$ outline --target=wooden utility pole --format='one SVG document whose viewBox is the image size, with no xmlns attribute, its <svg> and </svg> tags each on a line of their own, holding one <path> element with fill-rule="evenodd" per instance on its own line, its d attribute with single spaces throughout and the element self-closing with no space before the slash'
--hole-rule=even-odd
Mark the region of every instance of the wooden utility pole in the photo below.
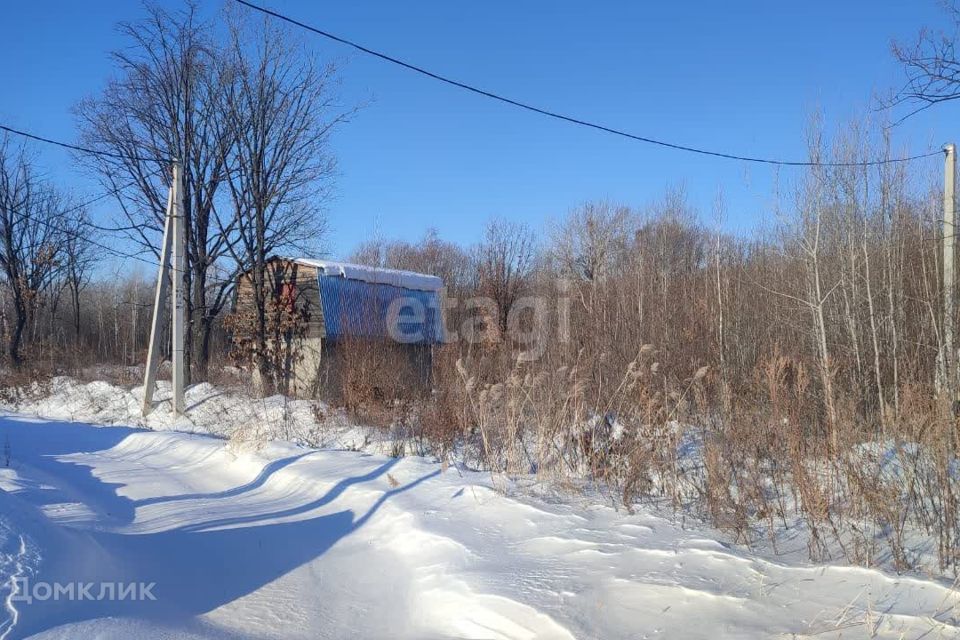
<svg viewBox="0 0 960 640">
<path fill-rule="evenodd" d="M 184 260 L 185 248 L 183 223 L 182 176 L 180 163 L 174 159 L 172 180 L 168 198 L 151 330 L 145 374 L 144 398 L 142 412 L 145 417 L 152 409 L 157 373 L 161 357 L 161 344 L 162 320 L 165 314 L 167 293 L 172 282 L 172 375 L 173 407 L 176 415 L 184 414 L 184 382 L 185 376 L 184 361 L 185 315 Z"/>
<path fill-rule="evenodd" d="M 945 370 L 945 389 L 952 403 L 956 404 L 958 378 L 956 369 L 957 355 L 954 348 L 955 276 L 955 203 L 956 149 L 954 144 L 946 144 L 943 149 L 945 153 L 944 188 L 944 199 L 943 203 L 944 215 L 942 232 L 943 236 L 942 260 L 943 264 L 943 363 Z"/>
</svg>

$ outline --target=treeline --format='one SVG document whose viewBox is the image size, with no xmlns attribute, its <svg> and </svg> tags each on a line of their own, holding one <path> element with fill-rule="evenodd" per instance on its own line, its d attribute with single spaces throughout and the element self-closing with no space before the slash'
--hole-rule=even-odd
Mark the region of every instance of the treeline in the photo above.
<svg viewBox="0 0 960 640">
<path fill-rule="evenodd" d="M 76 338 L 80 333 L 80 295 L 89 282 L 90 267 L 94 259 L 91 245 L 83 239 L 85 216 L 68 197 L 36 170 L 26 150 L 13 144 L 7 135 L 0 139 L 0 274 L 2 278 L 4 299 L 0 309 L 0 329 L 3 333 L 5 355 L 13 366 L 18 367 L 23 363 L 22 347 L 25 342 L 34 343 L 47 331 L 60 330 Z M 37 312 L 43 306 L 53 311 L 70 305 L 68 326 L 54 329 L 46 324 Z"/>
<path fill-rule="evenodd" d="M 918 394 L 933 397 L 955 384 L 956 372 L 947 372 L 943 355 L 941 235 L 941 195 L 935 189 L 911 191 L 905 164 L 874 167 L 815 168 L 794 185 L 794 193 L 777 207 L 766 230 L 744 238 L 723 233 L 724 204 L 719 198 L 714 211 L 700 212 L 690 206 L 682 189 L 672 190 L 657 203 L 639 209 L 600 201 L 575 208 L 543 234 L 517 223 L 492 221 L 476 247 L 458 247 L 430 233 L 419 243 L 376 241 L 363 245 L 351 259 L 366 264 L 434 273 L 443 277 L 452 300 L 446 314 L 448 330 L 458 335 L 453 351 L 485 368 L 487 360 L 498 359 L 488 375 L 502 379 L 519 362 L 522 368 L 577 366 L 600 407 L 618 390 L 609 381 L 626 370 L 643 348 L 656 350 L 659 369 L 678 383 L 708 365 L 709 400 L 714 408 L 768 404 L 772 372 L 777 371 L 782 384 L 802 385 L 801 404 L 810 423 L 830 432 L 841 419 L 855 419 L 864 431 L 878 430 L 902 414 L 905 395 Z M 850 139 L 832 150 L 814 148 L 814 157 L 840 161 L 885 152 Z M 472 340 L 461 329 L 479 316 L 485 320 Z M 529 302 L 511 324 L 509 313 L 525 297 Z"/>
<path fill-rule="evenodd" d="M 404 450 L 446 456 L 456 450 L 479 468 L 551 478 L 589 478 L 614 489 L 624 505 L 647 499 L 698 512 L 745 543 L 765 536 L 778 545 L 777 531 L 799 519 L 808 531 L 812 558 L 843 556 L 860 563 L 890 562 L 902 569 L 924 562 L 908 538 L 922 532 L 943 569 L 956 565 L 960 546 L 958 480 L 954 471 L 960 436 L 951 404 L 957 372 L 947 370 L 944 336 L 943 295 L 941 252 L 942 195 L 936 169 L 920 176 L 902 163 L 868 167 L 814 167 L 799 176 L 781 198 L 766 229 L 744 238 L 722 232 L 726 211 L 720 198 L 711 211 L 697 211 L 679 188 L 650 205 L 635 207 L 599 202 L 577 206 L 544 231 L 501 220 L 490 220 L 477 244 L 461 247 L 429 232 L 419 242 L 371 241 L 350 257 L 359 263 L 438 274 L 447 285 L 446 322 L 450 342 L 436 349 L 432 392 L 404 382 L 375 346 L 357 344 L 339 394 L 358 421 L 390 429 Z M 136 366 L 143 362 L 155 275 L 85 277 L 80 288 L 79 315 L 57 298 L 68 299 L 67 272 L 58 267 L 34 302 L 23 338 L 33 366 L 73 374 L 96 362 Z M 850 135 L 828 148 L 814 143 L 812 158 L 836 160 L 889 154 L 887 147 Z M 222 310 L 212 321 L 210 378 L 229 362 Z M 9 337 L 14 289 L 5 282 L 4 332 Z M 134 369 L 125 382 L 139 382 Z"/>
<path fill-rule="evenodd" d="M 358 263 L 437 274 L 447 285 L 446 325 L 452 342 L 445 350 L 477 365 L 480 380 L 500 380 L 514 368 L 576 366 L 599 407 L 610 404 L 611 377 L 626 370 L 642 349 L 656 348 L 659 369 L 677 383 L 707 365 L 712 408 L 764 405 L 774 370 L 782 382 L 803 386 L 799 402 L 809 422 L 831 434 L 840 420 L 853 419 L 865 430 L 881 430 L 902 414 L 905 397 L 950 395 L 958 376 L 947 369 L 943 337 L 940 193 L 934 188 L 918 190 L 903 163 L 871 167 L 815 168 L 793 184 L 790 198 L 782 198 L 765 230 L 745 238 L 722 232 L 726 212 L 721 198 L 711 212 L 696 211 L 679 188 L 640 208 L 598 201 L 577 207 L 543 231 L 498 219 L 489 222 L 479 242 L 466 247 L 447 242 L 431 230 L 419 242 L 371 241 L 348 257 Z M 28 156 L 8 139 L 0 149 L 0 265 L 4 268 L 2 329 L 11 365 L 22 359 L 21 351 L 58 358 L 71 349 L 97 360 L 133 365 L 143 360 L 156 277 L 149 266 L 130 261 L 136 275 L 121 277 L 109 268 L 117 263 L 83 238 L 93 237 L 82 212 L 70 211 L 70 200 L 35 175 Z M 221 259 L 207 268 L 204 292 L 206 322 L 194 304 L 194 333 L 207 358 L 226 362 L 226 342 L 221 321 L 229 308 L 238 269 L 250 261 Z M 862 140 L 847 138 L 830 151 L 815 144 L 810 157 L 838 160 L 888 153 Z M 203 380 L 207 367 L 194 359 L 194 376 Z"/>
</svg>

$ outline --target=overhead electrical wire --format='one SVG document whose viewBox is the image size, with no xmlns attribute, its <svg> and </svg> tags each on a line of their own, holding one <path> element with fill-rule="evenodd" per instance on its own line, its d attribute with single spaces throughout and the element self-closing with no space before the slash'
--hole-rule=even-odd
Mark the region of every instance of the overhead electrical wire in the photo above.
<svg viewBox="0 0 960 640">
<path fill-rule="evenodd" d="M 778 166 L 801 167 L 865 167 L 907 162 L 931 157 L 941 154 L 940 150 L 904 157 L 847 162 L 830 162 L 798 161 L 742 155 L 699 148 L 639 135 L 536 106 L 459 81 L 362 45 L 246 0 L 234 0 L 241 5 L 375 57 L 445 84 L 533 113 L 640 142 L 680 151 L 724 159 Z M 0 124 L 0 130 L 32 140 L 57 146 L 85 154 L 122 160 L 172 162 L 172 157 L 144 157 L 94 149 L 57 140 Z M 84 236 L 87 242 L 118 257 L 137 260 L 151 266 L 157 266 L 157 262 L 137 255 L 123 252 Z M 127 188 L 129 184 L 102 194 L 64 212 L 69 213 L 77 211 Z M 23 219 L 29 219 L 63 233 L 81 236 L 75 231 L 55 226 L 49 222 L 23 213 Z M 84 225 L 98 230 L 118 232 L 130 229 L 101 227 L 87 221 Z"/>
<path fill-rule="evenodd" d="M 49 221 L 38 218 L 29 214 L 24 213 L 19 215 L 22 220 L 29 220 L 42 225 L 53 230 L 84 241 L 91 245 L 106 251 L 116 257 L 136 260 L 144 263 L 152 267 L 156 267 L 160 264 L 156 260 L 151 260 L 135 254 L 123 252 L 104 244 L 90 238 L 86 235 L 72 229 L 65 228 L 54 224 Z"/>
<path fill-rule="evenodd" d="M 47 220 L 33 216 L 27 213 L 19 213 L 17 222 L 27 220 L 42 225 L 47 228 L 84 241 L 91 245 L 106 251 L 116 257 L 136 260 L 153 267 L 159 266 L 158 262 L 135 254 L 123 252 L 95 240 L 77 230 L 56 225 Z M 60 212 L 59 215 L 63 216 L 80 211 L 91 205 L 108 197 L 116 195 L 121 191 L 137 184 L 137 181 L 131 181 L 122 185 Z M 100 226 L 88 221 L 82 221 L 79 227 L 87 227 L 102 231 L 115 232 L 130 230 L 137 227 L 123 227 L 113 228 Z M 155 175 L 161 171 L 155 171 L 147 174 L 148 177 Z"/>
<path fill-rule="evenodd" d="M 17 129 L 0 123 L 0 130 L 33 140 L 62 147 L 71 150 L 87 154 L 127 160 L 145 161 L 168 161 L 172 159 L 158 157 L 146 158 L 96 150 L 56 140 Z M 81 239 L 93 246 L 104 250 L 117 257 L 131 259 L 156 267 L 159 263 L 135 254 L 123 252 L 92 239 L 72 229 L 63 228 L 44 220 L 25 213 L 19 213 L 20 220 L 29 220 L 66 235 Z M 106 198 L 117 194 L 121 191 L 137 184 L 137 181 L 131 181 L 122 185 L 60 212 L 62 216 L 79 211 Z M 105 227 L 85 220 L 80 226 L 108 232 L 117 232 L 130 230 L 136 227 Z M 166 169 L 163 168 L 147 173 L 145 177 L 152 177 Z"/>
<path fill-rule="evenodd" d="M 90 148 L 60 141 L 17 129 L 0 123 L 0 130 L 30 139 L 64 148 L 86 154 L 124 160 L 164 162 L 173 160 L 172 158 L 159 156 L 153 157 L 147 157 L 137 156 L 92 149 Z"/>
<path fill-rule="evenodd" d="M 138 184 L 138 181 L 131 181 L 127 183 L 76 205 L 70 207 L 70 208 L 60 212 L 60 215 L 65 215 L 83 210 L 89 206 L 107 198 L 118 194 L 123 190 Z M 126 228 L 104 227 L 87 220 L 81 222 L 83 226 L 92 228 L 96 230 L 112 232 L 130 230 Z M 160 172 L 154 172 L 147 176 L 154 175 Z"/>
<path fill-rule="evenodd" d="M 110 196 L 117 195 L 122 191 L 140 184 L 140 179 L 135 179 L 125 183 L 90 200 L 74 209 L 79 209 Z M 110 227 L 99 225 L 88 220 L 84 222 L 84 226 L 100 231 L 112 233 L 131 231 L 138 228 L 143 225 L 131 225 L 120 227 Z M 164 171 L 165 167 L 148 173 L 143 178 L 151 178 Z"/>
<path fill-rule="evenodd" d="M 130 160 L 142 162 L 146 161 L 157 162 L 167 162 L 172 161 L 172 157 L 163 157 L 159 156 L 151 157 L 136 156 L 93 149 L 45 137 L 25 131 L 14 128 L 0 123 L 0 130 L 33 140 L 57 146 L 85 154 L 123 160 Z"/>
<path fill-rule="evenodd" d="M 938 150 L 912 156 L 852 162 L 829 162 L 797 161 L 750 156 L 710 150 L 643 136 L 539 107 L 456 80 L 373 49 L 246 0 L 234 0 L 239 4 L 272 17 L 398 66 L 451 86 L 540 115 L 645 143 L 686 152 L 725 159 L 779 166 L 802 167 L 820 166 L 825 167 L 852 167 L 873 166 L 911 161 L 935 156 L 943 153 Z"/>
</svg>

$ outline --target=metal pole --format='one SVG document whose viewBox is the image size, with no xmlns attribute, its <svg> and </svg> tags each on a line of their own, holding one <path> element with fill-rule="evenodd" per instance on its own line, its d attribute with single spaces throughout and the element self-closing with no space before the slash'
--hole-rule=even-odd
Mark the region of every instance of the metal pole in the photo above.
<svg viewBox="0 0 960 640">
<path fill-rule="evenodd" d="M 150 339 L 145 374 L 142 414 L 146 416 L 152 409 L 152 404 L 161 349 L 160 344 L 160 338 L 162 330 L 161 321 L 165 314 L 166 300 L 168 294 L 170 254 L 172 231 L 172 218 L 173 186 L 171 186 L 168 196 L 158 275 L 150 334 Z"/>
<path fill-rule="evenodd" d="M 956 404 L 958 380 L 956 366 L 957 355 L 954 350 L 955 284 L 955 201 L 956 149 L 954 144 L 946 144 L 943 149 L 945 153 L 944 186 L 943 257 L 943 325 L 946 377 L 947 391 L 952 402 Z"/>
<path fill-rule="evenodd" d="M 174 191 L 172 219 L 173 223 L 172 256 L 173 309 L 172 322 L 172 368 L 173 408 L 176 415 L 181 415 L 185 412 L 184 397 L 185 365 L 184 358 L 185 328 L 185 243 L 183 205 L 182 170 L 179 161 L 174 160 L 173 169 L 173 185 Z"/>
</svg>

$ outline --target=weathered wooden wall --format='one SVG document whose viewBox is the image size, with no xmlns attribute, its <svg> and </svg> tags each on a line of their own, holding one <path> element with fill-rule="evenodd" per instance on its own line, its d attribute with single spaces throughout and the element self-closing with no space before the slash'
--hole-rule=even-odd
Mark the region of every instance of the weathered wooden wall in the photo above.
<svg viewBox="0 0 960 640">
<path fill-rule="evenodd" d="M 274 257 L 267 265 L 267 284 L 275 295 L 283 284 L 295 283 L 296 288 L 297 304 L 308 311 L 309 319 L 306 337 L 311 338 L 324 338 L 326 334 L 316 268 Z M 238 283 L 235 305 L 235 310 L 252 309 L 254 305 L 253 296 L 253 280 L 250 271 L 240 275 Z"/>
</svg>

